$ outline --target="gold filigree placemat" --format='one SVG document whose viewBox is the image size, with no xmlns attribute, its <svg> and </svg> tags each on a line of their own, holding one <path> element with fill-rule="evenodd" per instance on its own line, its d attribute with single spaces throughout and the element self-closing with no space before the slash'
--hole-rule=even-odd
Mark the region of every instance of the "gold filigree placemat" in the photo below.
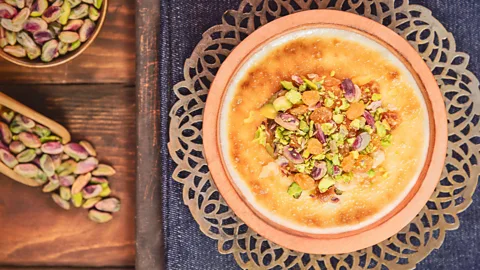
<svg viewBox="0 0 480 270">
<path fill-rule="evenodd" d="M 170 140 L 168 145 L 171 157 L 178 165 L 173 174 L 173 178 L 184 185 L 183 198 L 203 233 L 218 241 L 218 249 L 223 254 L 233 254 L 240 267 L 251 269 L 281 268 L 324 269 L 380 269 L 413 268 L 433 250 L 441 246 L 448 230 L 453 230 L 459 227 L 458 213 L 464 211 L 472 202 L 472 196 L 476 187 L 480 170 L 476 163 L 480 156 L 473 138 L 479 135 L 480 98 L 479 81 L 467 68 L 469 57 L 466 53 L 457 52 L 454 38 L 425 7 L 409 4 L 407 0 L 400 1 L 390 0 L 264 0 L 243 0 L 237 10 L 229 10 L 224 14 L 222 23 L 207 30 L 189 58 L 185 61 L 184 72 L 185 80 L 175 85 L 174 90 L 178 100 L 171 109 Z M 213 182 L 203 155 L 202 134 L 202 115 L 209 87 L 220 65 L 236 45 L 259 27 L 275 19 L 295 12 L 319 8 L 329 8 L 361 14 L 390 28 L 409 41 L 430 67 L 443 93 L 448 115 L 449 140 L 446 163 L 440 182 L 428 203 L 412 222 L 396 235 L 374 246 L 348 254 L 330 255 L 311 255 L 289 250 L 265 239 L 246 226 L 229 208 L 219 193 Z"/>
</svg>

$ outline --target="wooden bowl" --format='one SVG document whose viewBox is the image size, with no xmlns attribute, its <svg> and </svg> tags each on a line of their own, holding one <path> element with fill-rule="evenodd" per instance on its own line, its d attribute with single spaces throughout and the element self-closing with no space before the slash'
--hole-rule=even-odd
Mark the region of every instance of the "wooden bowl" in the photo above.
<svg viewBox="0 0 480 270">
<path fill-rule="evenodd" d="M 104 23 L 106 16 L 108 8 L 108 0 L 103 0 L 102 7 L 100 11 L 101 14 L 98 20 L 95 22 L 96 26 L 95 30 L 91 37 L 78 48 L 74 52 L 69 52 L 65 55 L 61 55 L 50 62 L 47 63 L 40 60 L 40 57 L 34 60 L 31 60 L 26 57 L 20 58 L 15 57 L 3 51 L 3 49 L 0 49 L 0 56 L 10 62 L 21 66 L 33 68 L 45 68 L 54 67 L 68 62 L 74 59 L 81 54 L 91 45 L 98 35 Z"/>
<path fill-rule="evenodd" d="M 369 19 L 349 13 L 330 10 L 313 10 L 298 13 L 278 19 L 258 29 L 237 46 L 221 66 L 210 89 L 204 114 L 203 131 L 203 139 L 208 166 L 218 189 L 229 206 L 250 228 L 266 238 L 284 247 L 302 252 L 317 254 L 332 254 L 345 253 L 368 247 L 378 243 L 397 233 L 413 219 L 423 208 L 433 192 L 439 180 L 445 161 L 447 142 L 447 120 L 443 99 L 435 79 L 429 69 L 415 49 L 409 45 L 407 41 L 388 28 Z M 430 134 L 427 157 L 419 177 L 406 197 L 391 211 L 378 220 L 357 230 L 334 234 L 314 234 L 297 231 L 274 222 L 261 214 L 245 199 L 230 177 L 221 153 L 219 129 L 220 113 L 226 91 L 231 80 L 241 66 L 260 48 L 270 41 L 290 32 L 298 30 L 318 27 L 335 28 L 358 33 L 376 41 L 396 56 L 407 68 L 415 79 L 421 91 L 427 107 Z"/>
</svg>

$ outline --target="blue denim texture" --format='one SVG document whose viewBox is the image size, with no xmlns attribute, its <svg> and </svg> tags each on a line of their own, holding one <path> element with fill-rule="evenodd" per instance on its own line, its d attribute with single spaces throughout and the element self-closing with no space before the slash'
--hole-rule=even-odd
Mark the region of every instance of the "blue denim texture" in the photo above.
<svg viewBox="0 0 480 270">
<path fill-rule="evenodd" d="M 169 110 L 176 100 L 172 89 L 174 84 L 183 80 L 183 73 L 184 61 L 189 57 L 195 46 L 202 39 L 202 33 L 212 26 L 221 23 L 222 14 L 229 9 L 236 9 L 241 0 L 163 0 L 162 5 L 161 15 L 162 17 L 160 46 L 161 68 L 159 76 L 163 103 L 161 109 L 162 120 L 161 125 L 163 137 L 161 151 L 163 158 L 163 209 L 166 265 L 168 269 L 176 270 L 191 269 L 239 269 L 232 255 L 221 255 L 217 249 L 217 242 L 209 238 L 202 233 L 190 213 L 188 207 L 183 204 L 182 195 L 182 185 L 174 181 L 171 177 L 175 164 L 170 157 L 167 149 L 169 118 Z M 459 214 L 461 225 L 457 231 L 448 231 L 443 245 L 439 250 L 435 250 L 417 266 L 417 269 L 480 269 L 480 197 L 478 192 L 474 196 L 473 204 L 463 213 Z M 457 51 L 467 52 L 470 56 L 469 70 L 478 76 L 480 71 L 480 0 L 459 0 L 455 1 L 441 0 L 412 0 L 411 3 L 420 4 L 430 9 L 435 17 L 454 35 L 457 43 Z"/>
</svg>

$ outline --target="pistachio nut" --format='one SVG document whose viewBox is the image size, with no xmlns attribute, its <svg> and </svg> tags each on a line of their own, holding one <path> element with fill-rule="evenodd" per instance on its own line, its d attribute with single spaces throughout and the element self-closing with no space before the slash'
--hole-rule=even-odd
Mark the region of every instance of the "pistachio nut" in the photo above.
<svg viewBox="0 0 480 270">
<path fill-rule="evenodd" d="M 20 153 L 16 156 L 16 159 L 21 163 L 27 163 L 32 161 L 36 158 L 36 154 L 34 149 L 28 149 Z"/>
<path fill-rule="evenodd" d="M 94 209 L 91 209 L 88 214 L 89 219 L 97 223 L 105 223 L 109 221 L 113 218 L 111 214 L 98 211 Z"/>
<path fill-rule="evenodd" d="M 83 201 L 82 193 L 80 192 L 75 194 L 73 193 L 71 194 L 72 198 L 72 202 L 74 206 L 78 208 L 79 207 L 82 205 Z"/>
<path fill-rule="evenodd" d="M 45 193 L 53 192 L 54 191 L 60 187 L 60 185 L 58 181 L 50 181 L 43 187 L 42 191 Z"/>
<path fill-rule="evenodd" d="M 72 191 L 71 189 L 72 194 L 80 193 L 85 186 L 87 185 L 91 178 L 91 174 L 89 173 L 87 174 L 86 174 L 78 176 L 72 186 Z"/>
<path fill-rule="evenodd" d="M 34 134 L 26 132 L 21 132 L 18 136 L 19 139 L 26 147 L 31 148 L 37 148 L 41 147 L 41 143 L 39 137 Z"/>
<path fill-rule="evenodd" d="M 18 141 L 12 141 L 10 145 L 9 144 L 9 149 L 12 153 L 17 154 L 21 152 L 26 148 L 24 144 L 22 142 Z"/>
<path fill-rule="evenodd" d="M 96 197 L 88 199 L 83 203 L 82 208 L 87 209 L 89 209 L 95 206 L 95 204 L 101 200 L 103 198 L 99 197 Z"/>
<path fill-rule="evenodd" d="M 6 166 L 10 168 L 15 168 L 13 167 L 17 166 L 18 162 L 14 156 L 8 151 L 2 148 L 0 150 L 0 159 Z"/>
<path fill-rule="evenodd" d="M 59 181 L 61 186 L 68 187 L 72 186 L 75 180 L 75 176 L 71 175 L 67 175 L 65 176 L 59 176 Z"/>
<path fill-rule="evenodd" d="M 98 210 L 111 213 L 118 212 L 120 209 L 120 201 L 116 198 L 106 198 L 108 199 L 104 199 L 95 204 L 95 208 Z"/>
<path fill-rule="evenodd" d="M 84 147 L 77 143 L 69 143 L 64 146 L 64 152 L 71 157 L 77 161 L 86 159 L 88 157 L 88 153 L 85 149 Z"/>
<path fill-rule="evenodd" d="M 55 193 L 54 193 L 51 195 L 53 200 L 57 205 L 66 210 L 69 210 L 70 208 L 70 202 L 69 204 L 68 200 L 63 199 L 62 197 Z"/>
<path fill-rule="evenodd" d="M 11 143 L 12 139 L 12 133 L 9 128 L 8 125 L 2 122 L 0 122 L 0 133 L 1 139 L 4 143 L 9 144 Z"/>
<path fill-rule="evenodd" d="M 49 178 L 55 174 L 55 168 L 53 162 L 53 161 L 49 155 L 47 154 L 43 154 L 40 159 L 40 166 L 41 168 L 45 173 Z"/>
<path fill-rule="evenodd" d="M 103 164 L 99 164 L 96 170 L 95 169 L 92 173 L 93 176 L 111 176 L 115 174 L 117 172 L 111 166 Z"/>
<path fill-rule="evenodd" d="M 88 173 L 94 170 L 98 165 L 98 160 L 94 157 L 90 157 L 85 160 L 81 161 L 77 164 L 76 169 L 74 172 L 76 174 L 83 174 Z"/>
<path fill-rule="evenodd" d="M 70 188 L 63 186 L 61 186 L 60 189 L 60 197 L 65 200 L 68 201 L 71 199 L 71 192 Z"/>
<path fill-rule="evenodd" d="M 26 56 L 26 52 L 24 48 L 23 47 L 19 45 L 14 45 L 16 46 L 6 46 L 3 48 L 4 52 L 5 52 L 13 56 L 21 58 Z M 4 21 L 3 19 L 2 22 Z"/>
<path fill-rule="evenodd" d="M 18 174 L 24 177 L 29 178 L 33 178 L 37 177 L 39 169 L 38 168 L 38 167 L 33 164 L 25 163 L 27 164 L 19 164 L 14 167 L 14 171 Z M 0 148 L 0 152 L 2 151 Z M 0 157 L 2 156 L 4 155 L 0 155 Z"/>
<path fill-rule="evenodd" d="M 63 146 L 60 142 L 55 141 L 53 142 L 48 142 L 41 145 L 41 151 L 46 154 L 55 155 L 62 154 L 64 149 Z"/>
</svg>

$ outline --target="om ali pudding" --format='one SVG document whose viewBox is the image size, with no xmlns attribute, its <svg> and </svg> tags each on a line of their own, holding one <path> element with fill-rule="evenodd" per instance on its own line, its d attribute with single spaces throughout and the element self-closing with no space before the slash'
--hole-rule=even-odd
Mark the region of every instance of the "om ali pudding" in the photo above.
<svg viewBox="0 0 480 270">
<path fill-rule="evenodd" d="M 251 206 L 263 216 L 277 223 L 295 230 L 310 233 L 339 233 L 359 229 L 377 221 L 394 209 L 406 196 L 415 183 L 423 167 L 427 153 L 429 132 L 427 110 L 419 88 L 412 75 L 400 60 L 386 48 L 368 37 L 344 30 L 325 28 L 317 28 L 291 32 L 264 45 L 246 60 L 230 81 L 222 106 L 220 120 L 220 140 L 222 156 L 229 174 L 237 189 Z"/>
</svg>

